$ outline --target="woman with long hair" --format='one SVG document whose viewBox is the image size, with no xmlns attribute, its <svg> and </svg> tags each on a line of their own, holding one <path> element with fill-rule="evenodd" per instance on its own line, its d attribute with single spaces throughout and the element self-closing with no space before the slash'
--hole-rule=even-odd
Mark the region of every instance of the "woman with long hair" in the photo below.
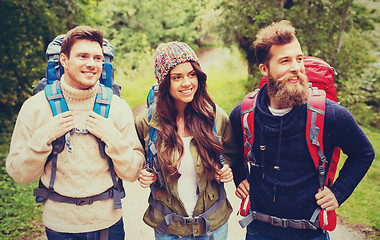
<svg viewBox="0 0 380 240">
<path fill-rule="evenodd" d="M 160 43 L 155 52 L 155 74 L 158 85 L 158 91 L 156 95 L 155 111 L 150 114 L 148 110 L 137 117 L 136 122 L 136 128 L 140 139 L 146 151 L 150 151 L 153 142 L 157 154 L 155 170 L 145 169 L 141 171 L 139 181 L 143 188 L 151 187 L 151 193 L 149 201 L 149 207 L 144 215 L 144 222 L 155 230 L 155 239 L 205 239 L 226 240 L 228 231 L 228 219 L 233 209 L 226 197 L 222 183 L 229 182 L 234 178 L 230 167 L 234 149 L 231 127 L 227 114 L 212 101 L 206 89 L 206 74 L 202 71 L 196 54 L 187 44 L 179 42 Z M 157 137 L 154 141 L 149 133 L 157 130 Z"/>
</svg>

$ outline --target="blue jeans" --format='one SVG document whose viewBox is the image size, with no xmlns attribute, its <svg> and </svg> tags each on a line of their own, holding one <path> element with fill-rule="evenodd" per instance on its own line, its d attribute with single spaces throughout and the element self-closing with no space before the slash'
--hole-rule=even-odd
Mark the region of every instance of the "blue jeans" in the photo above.
<svg viewBox="0 0 380 240">
<path fill-rule="evenodd" d="M 155 230 L 155 239 L 158 240 L 173 240 L 177 239 L 186 240 L 209 240 L 209 238 L 206 234 L 197 236 L 193 236 L 193 234 L 187 235 L 188 236 L 179 237 L 175 235 L 164 233 L 166 234 L 158 234 Z M 228 231 L 228 222 L 227 222 L 219 228 L 213 231 L 212 231 L 214 238 L 214 240 L 225 240 L 227 239 Z"/>
<path fill-rule="evenodd" d="M 247 229 L 246 240 L 271 240 L 273 239 L 263 237 L 256 235 L 258 233 L 253 232 L 252 229 L 251 229 L 247 227 Z M 328 232 L 326 232 L 326 233 L 320 236 L 310 239 L 308 240 L 330 240 Z"/>
<path fill-rule="evenodd" d="M 67 233 L 57 232 L 46 227 L 45 226 L 46 233 L 48 240 L 99 240 L 100 238 L 100 234 L 101 230 L 91 232 L 83 233 Z M 122 217 L 118 222 L 111 226 L 108 231 L 108 239 L 111 240 L 124 240 L 125 236 L 125 235 Z"/>
</svg>

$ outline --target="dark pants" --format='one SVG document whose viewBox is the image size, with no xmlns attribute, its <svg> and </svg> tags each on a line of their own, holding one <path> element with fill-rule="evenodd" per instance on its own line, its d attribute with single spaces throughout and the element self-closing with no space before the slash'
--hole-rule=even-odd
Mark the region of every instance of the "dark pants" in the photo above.
<svg viewBox="0 0 380 240">
<path fill-rule="evenodd" d="M 46 227 L 45 226 L 46 233 L 48 240 L 100 240 L 101 230 L 91 232 L 79 233 L 67 233 L 57 232 Z M 122 217 L 118 222 L 111 226 L 108 230 L 108 239 L 111 240 L 124 240 L 125 236 L 125 235 Z"/>
<path fill-rule="evenodd" d="M 257 234 L 254 230 L 249 227 L 247 227 L 246 240 L 272 240 L 269 238 L 262 237 L 258 235 Z M 330 240 L 329 235 L 327 231 L 326 233 L 318 237 L 316 237 L 308 240 Z M 281 237 L 280 235 L 278 239 L 281 239 Z"/>
</svg>

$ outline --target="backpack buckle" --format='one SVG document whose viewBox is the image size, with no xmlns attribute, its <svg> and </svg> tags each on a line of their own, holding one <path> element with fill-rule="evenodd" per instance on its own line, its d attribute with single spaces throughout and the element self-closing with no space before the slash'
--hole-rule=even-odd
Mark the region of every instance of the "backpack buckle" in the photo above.
<svg viewBox="0 0 380 240">
<path fill-rule="evenodd" d="M 312 222 L 308 221 L 303 221 L 304 225 L 304 229 L 318 230 L 317 229 L 317 228 Z"/>
<path fill-rule="evenodd" d="M 248 162 L 250 167 L 260 167 L 260 165 L 255 162 L 257 161 L 252 162 L 254 161 L 250 161 Z"/>
<path fill-rule="evenodd" d="M 288 226 L 288 219 L 275 217 L 276 216 L 270 216 L 269 221 L 270 224 L 274 226 L 285 228 L 289 227 Z"/>
<path fill-rule="evenodd" d="M 194 217 L 183 217 L 181 222 L 184 224 L 189 224 L 187 225 L 191 224 L 192 225 L 200 223 L 200 219 L 202 219 L 198 216 Z"/>
<path fill-rule="evenodd" d="M 85 198 L 74 198 L 74 201 L 75 205 L 80 206 L 87 205 L 91 205 L 94 201 L 94 197 L 87 197 Z"/>
</svg>

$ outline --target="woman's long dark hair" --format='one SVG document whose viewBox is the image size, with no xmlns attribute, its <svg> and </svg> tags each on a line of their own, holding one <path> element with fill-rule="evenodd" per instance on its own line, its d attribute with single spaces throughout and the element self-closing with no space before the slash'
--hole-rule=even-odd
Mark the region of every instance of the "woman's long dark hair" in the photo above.
<svg viewBox="0 0 380 240">
<path fill-rule="evenodd" d="M 198 152 L 203 164 L 205 173 L 209 179 L 212 179 L 219 164 L 219 157 L 223 150 L 222 144 L 216 138 L 213 129 L 216 112 L 216 107 L 206 90 L 206 82 L 207 76 L 201 69 L 198 64 L 194 62 L 190 62 L 197 74 L 198 80 L 198 88 L 191 103 L 185 108 L 185 126 L 191 133 L 194 139 Z M 161 168 L 168 173 L 168 180 L 170 177 L 179 178 L 178 168 L 184 149 L 183 143 L 178 133 L 178 127 L 176 121 L 176 117 L 178 112 L 175 106 L 173 97 L 169 94 L 170 82 L 170 72 L 162 84 L 160 83 L 156 107 L 161 129 L 157 137 L 157 145 L 158 157 Z M 174 149 L 178 149 L 179 153 L 179 158 L 172 162 L 172 153 Z"/>
</svg>

